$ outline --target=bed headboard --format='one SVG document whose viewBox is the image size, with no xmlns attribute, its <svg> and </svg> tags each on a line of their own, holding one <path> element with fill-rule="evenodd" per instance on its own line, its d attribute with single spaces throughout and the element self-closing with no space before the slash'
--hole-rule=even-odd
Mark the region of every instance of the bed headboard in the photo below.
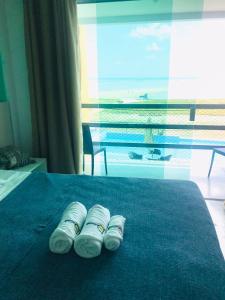
<svg viewBox="0 0 225 300">
<path fill-rule="evenodd" d="M 11 122 L 9 106 L 8 102 L 2 102 L 4 103 L 0 103 L 0 147 L 2 147 L 13 143 L 13 137 L 12 126 Z"/>
</svg>

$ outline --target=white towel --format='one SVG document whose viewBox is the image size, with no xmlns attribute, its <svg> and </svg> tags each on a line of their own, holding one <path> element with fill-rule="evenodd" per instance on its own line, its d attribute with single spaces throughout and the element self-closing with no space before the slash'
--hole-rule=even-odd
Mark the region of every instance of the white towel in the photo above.
<svg viewBox="0 0 225 300">
<path fill-rule="evenodd" d="M 49 246 L 50 250 L 54 253 L 63 254 L 69 252 L 73 244 L 74 239 L 80 232 L 85 221 L 87 215 L 87 211 L 83 204 L 79 202 L 71 202 L 67 207 L 63 213 L 61 220 L 56 229 L 55 229 L 50 237 L 49 242 Z"/>
<path fill-rule="evenodd" d="M 107 249 L 113 251 L 118 249 L 123 239 L 124 227 L 125 222 L 126 220 L 123 216 L 119 215 L 114 215 L 116 216 L 112 216 L 112 217 L 110 220 L 107 231 L 104 237 L 104 244 Z"/>
<path fill-rule="evenodd" d="M 110 219 L 110 213 L 108 209 L 102 206 L 97 204 L 92 207 L 89 211 L 84 225 L 80 235 L 75 238 L 74 243 L 74 249 L 77 254 L 82 257 L 87 258 L 92 258 L 100 255 L 102 247 L 104 234 Z"/>
</svg>

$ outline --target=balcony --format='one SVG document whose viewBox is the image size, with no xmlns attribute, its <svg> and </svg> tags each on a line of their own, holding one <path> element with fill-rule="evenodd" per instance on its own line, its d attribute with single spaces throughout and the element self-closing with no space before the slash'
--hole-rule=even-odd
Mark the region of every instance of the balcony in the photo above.
<svg viewBox="0 0 225 300">
<path fill-rule="evenodd" d="M 225 104 L 199 103 L 193 104 L 189 103 L 183 104 L 117 104 L 95 104 L 85 103 L 82 105 L 83 119 L 83 123 L 89 124 L 92 134 L 92 138 L 95 145 L 99 144 L 107 147 L 108 164 L 110 176 L 126 176 L 154 178 L 179 179 L 207 180 L 207 175 L 211 157 L 212 149 L 216 147 L 225 147 Z M 213 170 L 212 178 L 216 178 L 221 181 L 225 175 L 225 169 L 221 167 L 223 164 L 225 168 L 225 159 L 217 156 Z M 100 157 L 96 157 L 98 164 L 97 176 L 105 173 Z M 132 158 L 131 152 L 139 155 L 135 158 L 134 154 Z M 168 158 L 164 160 L 159 158 Z"/>
</svg>

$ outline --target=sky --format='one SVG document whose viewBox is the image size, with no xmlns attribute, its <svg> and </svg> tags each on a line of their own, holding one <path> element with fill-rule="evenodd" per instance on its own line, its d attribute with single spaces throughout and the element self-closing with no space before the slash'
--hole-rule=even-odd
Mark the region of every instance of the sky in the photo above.
<svg viewBox="0 0 225 300">
<path fill-rule="evenodd" d="M 143 92 L 149 88 L 150 93 L 159 92 L 159 97 L 180 98 L 225 98 L 225 86 L 223 80 L 225 77 L 225 41 L 223 37 L 225 30 L 225 21 L 222 19 L 202 19 L 197 20 L 142 23 L 135 22 L 131 23 L 118 23 L 89 25 L 87 28 L 87 38 L 89 38 L 88 53 L 88 74 L 89 78 L 97 77 L 100 82 L 100 88 L 104 93 L 106 89 L 117 89 L 121 91 L 123 85 L 125 90 L 131 89 L 130 94 L 135 88 L 135 83 L 138 92 Z M 148 82 L 148 86 L 144 86 L 149 78 L 154 80 L 155 83 Z M 106 86 L 104 79 L 111 79 L 111 83 Z M 160 94 L 159 90 L 159 85 L 164 92 Z M 128 79 L 132 79 L 128 84 Z"/>
<path fill-rule="evenodd" d="M 114 24 L 98 25 L 97 34 L 98 41 L 97 44 L 98 54 L 99 52 L 98 61 L 99 73 L 100 77 L 150 77 L 168 77 L 169 65 L 170 33 L 171 25 L 168 23 L 160 24 L 156 23 L 150 24 L 144 24 L 126 23 L 124 24 Z"/>
</svg>

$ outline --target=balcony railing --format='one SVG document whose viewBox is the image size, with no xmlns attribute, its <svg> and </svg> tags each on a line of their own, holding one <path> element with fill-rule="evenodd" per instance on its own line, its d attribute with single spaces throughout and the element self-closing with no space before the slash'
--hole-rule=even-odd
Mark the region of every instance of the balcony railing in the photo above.
<svg viewBox="0 0 225 300">
<path fill-rule="evenodd" d="M 218 132 L 224 133 L 224 137 L 219 144 L 217 143 L 213 144 L 213 140 L 209 143 L 193 144 L 195 143 L 153 143 L 137 142 L 99 141 L 94 141 L 95 144 L 100 144 L 104 146 L 131 147 L 158 148 L 192 149 L 201 149 L 208 150 L 217 147 L 225 147 L 225 104 L 94 104 L 86 103 L 81 105 L 83 109 L 116 110 L 134 110 L 135 113 L 140 110 L 155 111 L 161 111 L 168 112 L 172 110 L 180 111 L 183 110 L 188 110 L 189 120 L 190 124 L 164 124 L 147 122 L 149 123 L 121 122 L 116 121 L 111 122 L 107 120 L 107 122 L 99 120 L 98 122 L 83 122 L 91 127 L 111 128 L 114 129 L 118 128 L 125 129 L 152 129 L 193 131 L 191 132 L 202 131 Z M 212 112 L 219 111 L 224 116 L 222 124 L 210 125 L 212 124 L 194 124 L 199 110 L 206 110 Z"/>
</svg>

